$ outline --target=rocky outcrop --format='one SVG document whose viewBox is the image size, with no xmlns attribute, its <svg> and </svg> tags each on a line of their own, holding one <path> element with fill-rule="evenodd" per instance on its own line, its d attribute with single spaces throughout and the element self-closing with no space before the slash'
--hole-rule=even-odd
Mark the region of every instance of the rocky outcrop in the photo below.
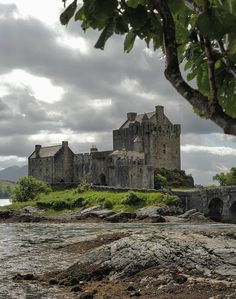
<svg viewBox="0 0 236 299">
<path fill-rule="evenodd" d="M 118 280 L 130 277 L 150 268 L 157 267 L 182 274 L 175 279 L 180 283 L 186 281 L 186 278 L 191 271 L 198 273 L 203 277 L 219 277 L 231 280 L 236 278 L 236 241 L 231 239 L 226 240 L 224 237 L 220 236 L 213 238 L 199 234 L 180 232 L 168 232 L 163 233 L 153 232 L 151 233 L 135 234 L 129 237 L 125 237 L 110 244 L 101 247 L 81 256 L 78 262 L 58 275 L 56 279 L 66 285 L 70 283 L 71 279 L 75 277 L 80 281 L 94 281 L 106 278 L 110 280 Z"/>
<path fill-rule="evenodd" d="M 122 298 L 165 299 L 186 299 L 191 298 L 196 299 L 200 298 L 229 299 L 235 298 L 236 294 L 236 258 L 236 244 L 235 239 L 219 233 L 214 235 L 170 230 L 158 231 L 140 232 L 94 249 L 79 256 L 79 261 L 67 269 L 56 274 L 47 275 L 43 281 L 47 281 L 49 285 L 56 284 L 81 298 L 87 293 L 95 299 L 108 298 L 118 299 Z"/>
<path fill-rule="evenodd" d="M 195 209 L 193 209 L 186 211 L 184 214 L 180 215 L 179 216 L 180 219 L 186 221 L 184 222 L 199 223 L 203 223 L 212 222 L 209 218 L 205 217 L 204 214 L 199 212 Z"/>
<path fill-rule="evenodd" d="M 117 213 L 108 217 L 106 217 L 106 220 L 110 222 L 126 222 L 132 219 L 135 219 L 136 217 L 136 213 L 122 212 L 118 212 L 120 213 Z"/>
</svg>

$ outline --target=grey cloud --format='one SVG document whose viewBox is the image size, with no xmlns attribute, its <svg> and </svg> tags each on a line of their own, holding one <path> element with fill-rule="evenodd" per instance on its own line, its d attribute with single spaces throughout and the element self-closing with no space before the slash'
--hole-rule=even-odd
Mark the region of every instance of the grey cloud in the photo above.
<svg viewBox="0 0 236 299">
<path fill-rule="evenodd" d="M 236 157 L 232 155 L 233 156 L 221 156 L 205 152 L 200 151 L 196 152 L 190 153 L 192 152 L 185 153 L 187 152 L 182 152 L 182 168 L 188 172 L 192 172 L 193 176 L 196 178 L 194 183 L 200 183 L 205 185 L 208 184 L 213 183 L 212 176 L 218 173 L 223 171 L 228 170 L 236 164 Z"/>
</svg>

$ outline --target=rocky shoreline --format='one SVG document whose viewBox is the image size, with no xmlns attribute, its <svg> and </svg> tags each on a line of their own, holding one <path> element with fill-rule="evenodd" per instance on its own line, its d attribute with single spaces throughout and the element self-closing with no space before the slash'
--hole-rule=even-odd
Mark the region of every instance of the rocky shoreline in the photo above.
<svg viewBox="0 0 236 299">
<path fill-rule="evenodd" d="M 202 231 L 194 232 L 190 230 L 183 231 L 163 229 L 154 230 L 149 228 L 149 230 L 126 234 L 120 233 L 109 235 L 100 236 L 95 239 L 59 247 L 57 249 L 69 252 L 78 253 L 78 261 L 65 270 L 47 273 L 39 276 L 15 276 L 14 279 L 20 282 L 31 279 L 48 286 L 57 285 L 64 292 L 70 294 L 70 298 L 89 299 L 135 298 L 185 299 L 189 298 L 196 299 L 232 299 L 236 297 L 236 229 L 228 233 L 226 228 L 224 232 Z"/>
<path fill-rule="evenodd" d="M 43 210 L 29 206 L 19 210 L 12 210 L 0 211 L 0 222 L 5 222 L 9 223 L 22 222 L 34 223 L 45 222 L 65 223 L 70 222 L 92 223 L 101 222 L 120 223 L 131 222 L 160 223 L 170 222 L 173 223 L 183 223 L 187 222 L 196 223 L 207 223 L 212 221 L 207 218 L 201 213 L 194 209 L 186 212 L 180 207 L 156 206 L 151 206 L 138 209 L 134 212 L 114 212 L 109 209 L 105 209 L 98 205 L 87 208 L 80 211 L 61 216 L 44 216 L 40 214 L 44 211 Z"/>
<path fill-rule="evenodd" d="M 64 294 L 68 294 L 63 298 L 94 299 L 138 298 L 149 299 L 155 298 L 164 299 L 232 299 L 236 297 L 236 225 L 230 225 L 218 230 L 212 221 L 196 210 L 190 210 L 184 213 L 179 207 L 164 207 L 154 206 L 141 208 L 132 213 L 124 212 L 117 213 L 99 206 L 95 206 L 61 217 L 49 217 L 41 216 L 39 211 L 32 207 L 27 207 L 18 212 L 9 210 L 0 212 L 0 221 L 4 222 L 81 223 L 94 223 L 98 222 L 107 223 L 134 223 L 165 223 L 168 225 L 154 226 L 147 226 L 136 231 L 131 229 L 126 232 L 118 232 L 111 234 L 99 235 L 94 239 L 61 245 L 53 249 L 60 253 L 76 256 L 75 263 L 66 269 L 60 271 L 55 264 L 55 271 L 37 275 L 37 273 L 17 273 L 13 278 L 15 283 L 31 282 L 48 288 L 57 287 Z M 195 225 L 187 225 L 206 223 L 202 227 L 211 229 L 194 229 Z M 185 230 L 181 229 L 181 224 L 185 224 Z M 177 224 L 172 226 L 167 224 Z"/>
</svg>

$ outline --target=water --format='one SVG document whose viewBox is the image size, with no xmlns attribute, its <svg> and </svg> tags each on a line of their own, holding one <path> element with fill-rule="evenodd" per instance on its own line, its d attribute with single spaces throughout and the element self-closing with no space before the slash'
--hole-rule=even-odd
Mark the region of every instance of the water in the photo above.
<svg viewBox="0 0 236 299">
<path fill-rule="evenodd" d="M 10 204 L 10 202 L 11 204 L 10 199 L 0 199 L 0 206 L 5 206 Z"/>
<path fill-rule="evenodd" d="M 98 234 L 109 233 L 120 231 L 132 232 L 142 230 L 189 230 L 193 231 L 220 230 L 225 231 L 236 230 L 236 225 L 218 224 L 190 225 L 150 224 L 106 224 L 76 224 L 71 223 L 65 224 L 46 224 L 42 223 L 34 224 L 19 223 L 15 224 L 0 224 L 0 299 L 60 299 L 73 298 L 73 294 L 64 293 L 59 287 L 55 286 L 50 287 L 37 283 L 25 281 L 22 283 L 17 283 L 13 282 L 12 277 L 17 273 L 25 274 L 30 273 L 41 274 L 49 271 L 53 271 L 66 268 L 75 262 L 79 259 L 79 255 L 75 253 L 70 253 L 57 249 L 59 246 L 84 240 L 88 238 L 96 237 Z"/>
</svg>

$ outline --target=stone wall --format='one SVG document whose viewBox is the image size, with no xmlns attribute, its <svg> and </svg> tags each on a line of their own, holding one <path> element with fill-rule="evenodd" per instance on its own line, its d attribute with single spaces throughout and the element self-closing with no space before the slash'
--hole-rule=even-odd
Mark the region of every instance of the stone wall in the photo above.
<svg viewBox="0 0 236 299">
<path fill-rule="evenodd" d="M 180 153 L 180 136 L 178 132 L 173 131 L 173 129 L 169 131 L 157 132 L 155 135 L 151 135 L 150 140 L 151 138 L 150 145 L 150 165 L 151 165 L 156 168 L 165 168 L 170 170 L 172 169 L 176 169 L 180 170 L 181 168 Z"/>
<path fill-rule="evenodd" d="M 74 171 L 73 169 L 74 177 L 74 181 L 77 182 L 85 181 L 89 183 L 92 183 L 91 170 L 92 172 L 92 158 L 90 154 L 88 153 L 84 153 L 86 154 L 78 154 L 74 155 Z"/>
<path fill-rule="evenodd" d="M 53 183 L 62 182 L 73 182 L 73 165 L 74 155 L 73 153 L 68 146 L 68 142 L 63 142 L 63 145 L 59 152 L 54 156 L 54 170 Z"/>
<path fill-rule="evenodd" d="M 136 188 L 145 188 L 150 189 L 154 188 L 154 172 L 153 168 L 146 165 L 129 164 L 121 163 L 116 165 L 109 168 L 109 185 L 111 186 L 115 186 L 125 188 L 125 187 Z"/>
<path fill-rule="evenodd" d="M 53 183 L 53 174 L 54 170 L 53 163 L 53 157 L 49 157 L 45 158 L 42 158 L 28 159 L 28 175 L 31 176 L 32 176 L 38 179 L 46 182 L 50 184 Z"/>
</svg>

